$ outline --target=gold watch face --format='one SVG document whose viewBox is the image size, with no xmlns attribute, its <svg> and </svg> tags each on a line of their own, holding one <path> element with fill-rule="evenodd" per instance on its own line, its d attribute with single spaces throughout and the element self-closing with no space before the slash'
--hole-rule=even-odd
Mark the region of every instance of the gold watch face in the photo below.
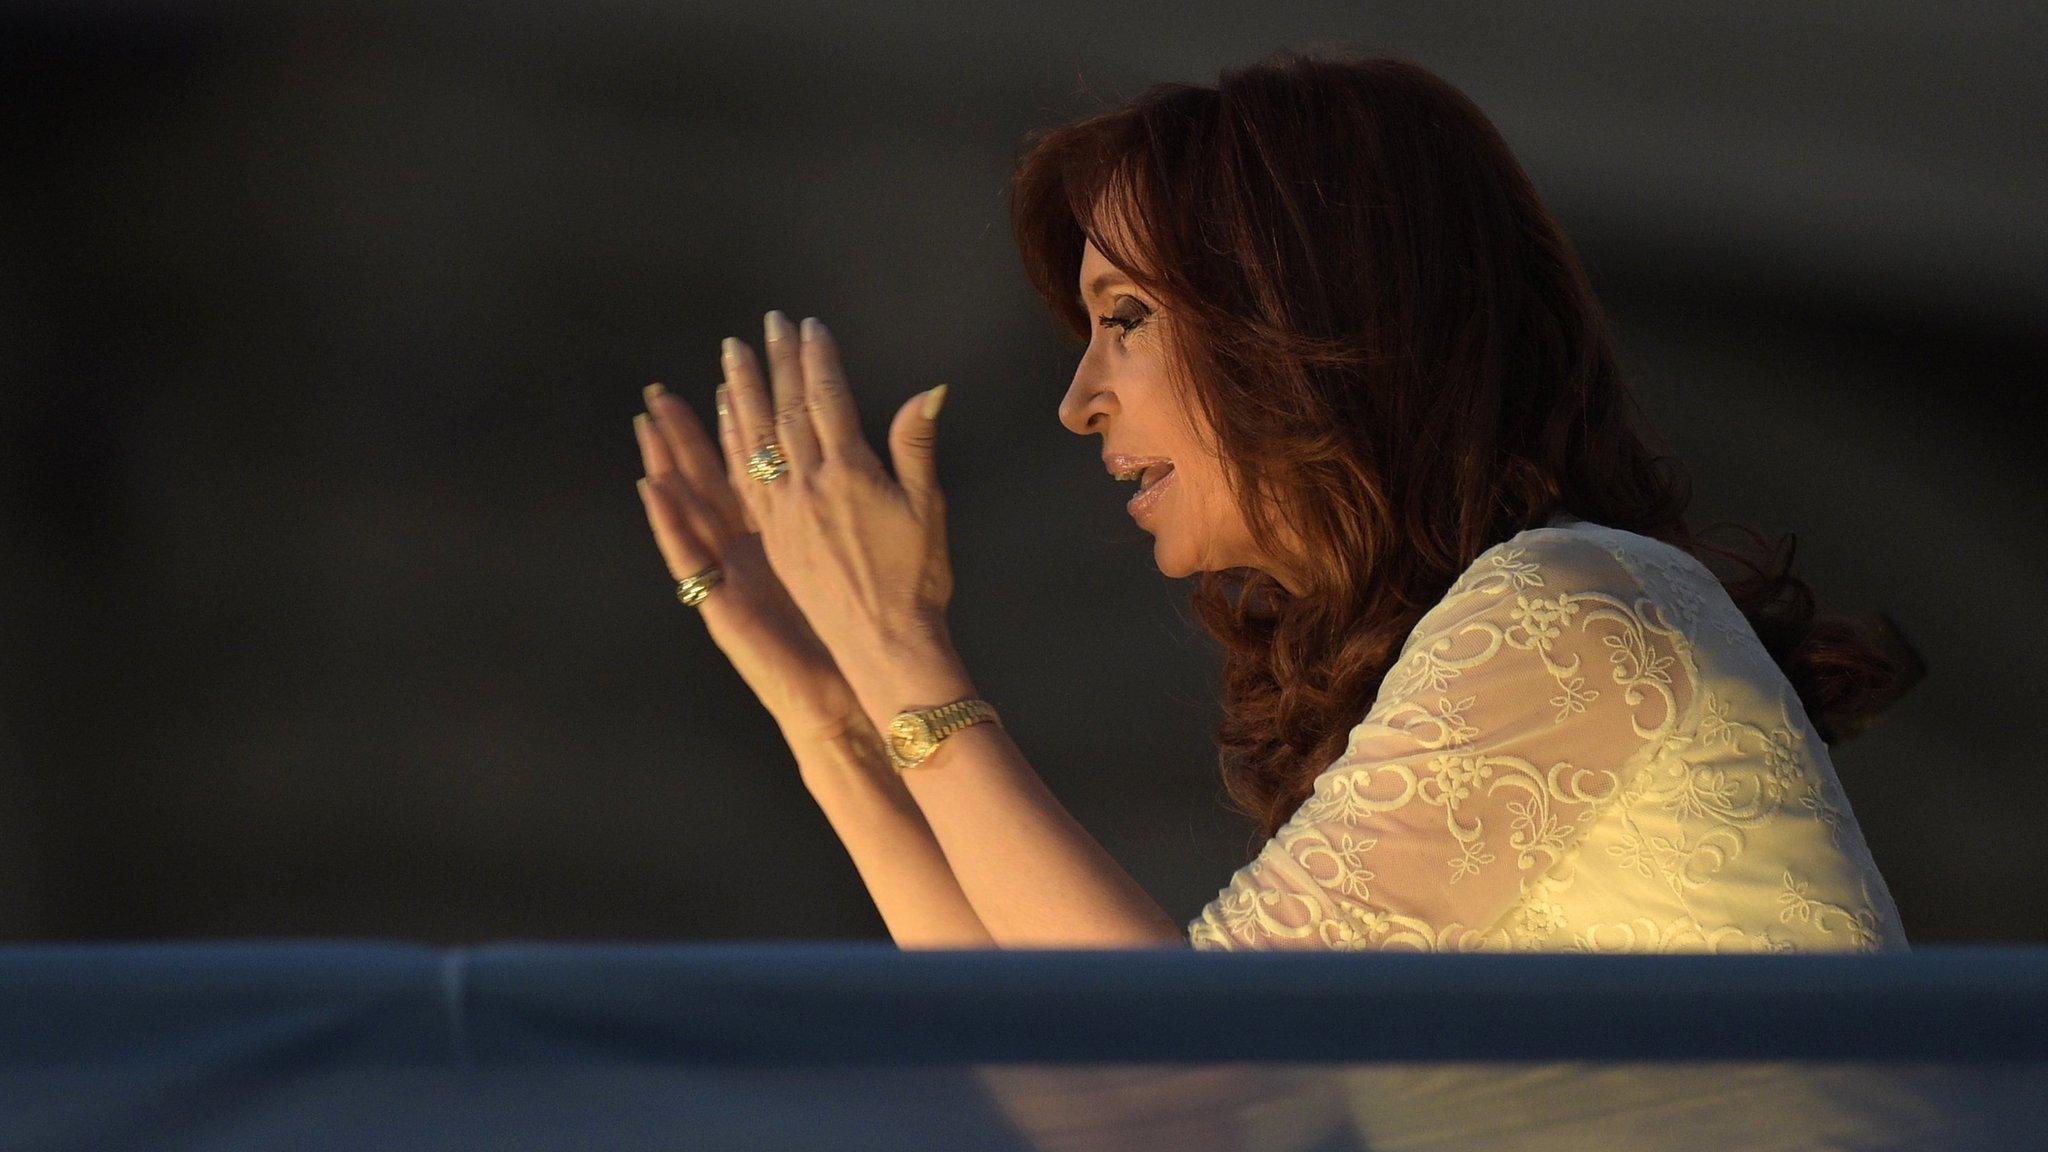
<svg viewBox="0 0 2048 1152">
<path fill-rule="evenodd" d="M 931 740 L 929 728 L 915 716 L 898 716 L 891 721 L 889 728 L 891 740 L 899 755 L 906 759 L 915 760 L 920 758 L 931 750 L 935 742 Z"/>
</svg>

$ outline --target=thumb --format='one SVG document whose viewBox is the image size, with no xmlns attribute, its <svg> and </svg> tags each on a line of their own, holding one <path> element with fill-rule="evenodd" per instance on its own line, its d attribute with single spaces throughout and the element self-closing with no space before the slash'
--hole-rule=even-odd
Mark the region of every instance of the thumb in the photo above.
<svg viewBox="0 0 2048 1152">
<path fill-rule="evenodd" d="M 892 422 L 889 437 L 892 456 L 898 482 L 921 507 L 928 507 L 938 494 L 935 418 L 949 385 L 943 384 L 914 396 L 901 408 Z"/>
</svg>

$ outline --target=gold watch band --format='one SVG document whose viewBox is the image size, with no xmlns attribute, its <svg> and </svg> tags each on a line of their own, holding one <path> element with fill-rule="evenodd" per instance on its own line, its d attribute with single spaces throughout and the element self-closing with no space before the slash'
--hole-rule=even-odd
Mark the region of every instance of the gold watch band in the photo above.
<svg viewBox="0 0 2048 1152">
<path fill-rule="evenodd" d="M 941 740 L 959 730 L 985 720 L 1000 723 L 995 710 L 986 700 L 970 699 L 948 704 L 932 711 L 934 738 Z"/>
<path fill-rule="evenodd" d="M 982 699 L 968 699 L 926 709 L 907 709 L 898 714 L 897 720 L 914 716 L 930 731 L 931 745 L 915 758 L 908 758 L 900 753 L 892 740 L 889 744 L 890 759 L 898 771 L 917 766 L 930 758 L 947 737 L 962 729 L 984 721 L 1000 724 L 1000 718 L 992 705 Z"/>
</svg>

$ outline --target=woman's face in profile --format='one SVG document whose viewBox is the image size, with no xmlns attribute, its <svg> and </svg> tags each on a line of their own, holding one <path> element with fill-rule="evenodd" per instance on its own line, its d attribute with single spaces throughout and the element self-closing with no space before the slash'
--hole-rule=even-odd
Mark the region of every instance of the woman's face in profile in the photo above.
<svg viewBox="0 0 2048 1152">
<path fill-rule="evenodd" d="M 1081 303 L 1093 320 L 1090 342 L 1058 411 L 1063 424 L 1078 435 L 1102 434 L 1102 451 L 1116 472 L 1116 454 L 1129 458 L 1131 463 L 1171 462 L 1171 470 L 1161 478 L 1123 484 L 1127 498 L 1143 491 L 1133 513 L 1138 524 L 1154 535 L 1156 565 L 1169 578 L 1234 567 L 1272 568 L 1258 559 L 1255 544 L 1225 484 L 1221 463 L 1206 446 L 1207 428 L 1199 441 L 1191 425 L 1200 414 L 1184 412 L 1172 392 L 1167 375 L 1169 348 L 1164 329 L 1172 320 L 1152 295 L 1137 287 L 1088 240 L 1084 246 L 1077 287 Z"/>
</svg>

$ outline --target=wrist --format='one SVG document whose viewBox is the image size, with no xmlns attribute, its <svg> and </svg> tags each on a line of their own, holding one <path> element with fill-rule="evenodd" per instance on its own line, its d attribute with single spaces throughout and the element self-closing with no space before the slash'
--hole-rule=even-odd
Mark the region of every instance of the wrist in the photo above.
<svg viewBox="0 0 2048 1152">
<path fill-rule="evenodd" d="M 975 696 L 977 691 L 961 660 L 948 643 L 926 641 L 920 646 L 901 645 L 874 650 L 868 662 L 847 671 L 848 679 L 876 733 L 884 730 L 892 717 L 904 710 L 929 708 Z"/>
<path fill-rule="evenodd" d="M 909 802 L 902 783 L 889 763 L 883 741 L 864 716 L 828 734 L 819 734 L 803 745 L 794 744 L 800 777 L 810 795 L 829 816 L 857 815 L 877 808 L 896 809 Z"/>
<path fill-rule="evenodd" d="M 869 631 L 869 642 L 860 649 L 864 652 L 893 654 L 902 659 L 923 662 L 936 662 L 953 655 L 954 649 L 949 627 L 943 614 L 926 612 L 916 614 Z"/>
<path fill-rule="evenodd" d="M 769 709 L 786 741 L 793 747 L 842 746 L 863 739 L 877 739 L 859 696 L 842 675 L 834 675 L 830 686 L 806 695 L 801 701 Z"/>
<path fill-rule="evenodd" d="M 943 693 L 972 689 L 954 646 L 942 612 L 922 612 L 864 629 L 859 641 L 832 645 L 832 656 L 867 716 L 880 717 L 879 728 L 889 717 L 906 707 L 931 706 L 956 698 Z M 925 698 L 939 692 L 940 698 Z"/>
</svg>

